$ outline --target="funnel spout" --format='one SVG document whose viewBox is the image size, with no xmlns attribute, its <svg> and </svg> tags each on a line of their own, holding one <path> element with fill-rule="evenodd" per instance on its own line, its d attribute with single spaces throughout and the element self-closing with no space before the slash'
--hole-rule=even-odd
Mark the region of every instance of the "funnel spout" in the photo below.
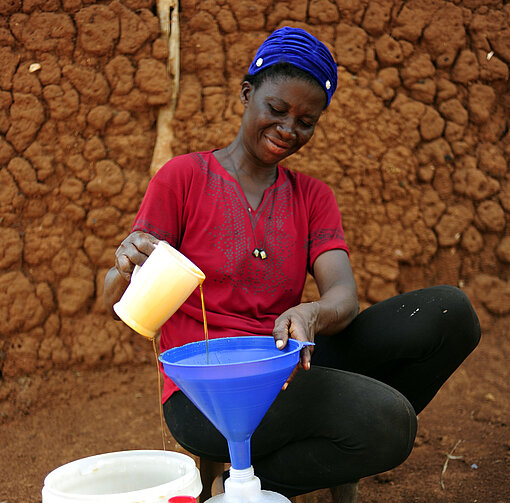
<svg viewBox="0 0 510 503">
<path fill-rule="evenodd" d="M 227 439 L 230 457 L 232 468 L 239 470 L 243 470 L 249 468 L 251 465 L 251 437 L 246 440 L 236 441 Z"/>
</svg>

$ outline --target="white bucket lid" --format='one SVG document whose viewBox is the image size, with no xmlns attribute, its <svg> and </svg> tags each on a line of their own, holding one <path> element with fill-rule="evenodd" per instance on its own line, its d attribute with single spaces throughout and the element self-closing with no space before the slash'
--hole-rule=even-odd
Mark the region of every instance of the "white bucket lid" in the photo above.
<svg viewBox="0 0 510 503">
<path fill-rule="evenodd" d="M 135 450 L 108 453 L 84 458 L 66 464 L 54 470 L 45 477 L 42 493 L 42 503 L 165 503 L 173 496 L 186 495 L 198 497 L 202 488 L 199 472 L 192 458 L 178 452 L 151 450 Z"/>
</svg>

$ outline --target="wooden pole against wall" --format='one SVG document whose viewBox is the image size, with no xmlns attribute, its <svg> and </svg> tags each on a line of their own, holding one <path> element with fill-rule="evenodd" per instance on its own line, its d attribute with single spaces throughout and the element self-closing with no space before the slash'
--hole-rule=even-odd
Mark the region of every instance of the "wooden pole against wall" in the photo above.
<svg viewBox="0 0 510 503">
<path fill-rule="evenodd" d="M 159 109 L 157 121 L 157 130 L 156 141 L 150 168 L 150 175 L 153 176 L 164 163 L 173 156 L 171 145 L 173 138 L 173 133 L 171 125 L 175 112 L 179 89 L 180 71 L 180 40 L 179 17 L 179 0 L 158 0 L 157 4 L 157 8 L 161 32 L 164 37 L 168 41 L 169 53 L 167 64 L 167 70 L 173 81 L 173 87 L 171 97 L 169 103 Z"/>
</svg>

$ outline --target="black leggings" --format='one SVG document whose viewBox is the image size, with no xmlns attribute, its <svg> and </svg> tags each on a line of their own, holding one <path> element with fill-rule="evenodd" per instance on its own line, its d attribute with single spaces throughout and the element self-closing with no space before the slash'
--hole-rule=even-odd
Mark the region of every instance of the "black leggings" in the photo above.
<svg viewBox="0 0 510 503">
<path fill-rule="evenodd" d="M 365 310 L 338 336 L 317 337 L 311 371 L 300 371 L 287 389 L 280 393 L 252 437 L 252 463 L 264 489 L 276 491 L 288 497 L 357 480 L 361 478 L 388 470 L 402 463 L 410 454 L 416 433 L 416 416 L 430 401 L 448 378 L 477 345 L 480 337 L 478 318 L 464 292 L 450 286 L 438 286 L 403 294 L 379 303 Z M 173 437 L 186 449 L 195 455 L 223 462 L 229 462 L 228 448 L 224 438 L 200 411 L 180 392 L 175 392 L 164 405 L 165 418 Z"/>
</svg>

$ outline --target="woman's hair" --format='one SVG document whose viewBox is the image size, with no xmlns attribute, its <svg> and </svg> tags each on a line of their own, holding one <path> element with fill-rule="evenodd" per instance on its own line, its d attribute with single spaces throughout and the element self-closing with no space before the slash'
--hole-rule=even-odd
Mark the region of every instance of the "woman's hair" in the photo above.
<svg viewBox="0 0 510 503">
<path fill-rule="evenodd" d="M 290 79 L 295 78 L 314 84 L 322 90 L 326 99 L 324 109 L 327 107 L 328 101 L 327 95 L 319 81 L 311 74 L 297 67 L 290 63 L 284 62 L 280 62 L 263 69 L 254 75 L 248 74 L 244 76 L 243 81 L 247 81 L 257 90 L 262 84 L 268 80 Z"/>
</svg>

